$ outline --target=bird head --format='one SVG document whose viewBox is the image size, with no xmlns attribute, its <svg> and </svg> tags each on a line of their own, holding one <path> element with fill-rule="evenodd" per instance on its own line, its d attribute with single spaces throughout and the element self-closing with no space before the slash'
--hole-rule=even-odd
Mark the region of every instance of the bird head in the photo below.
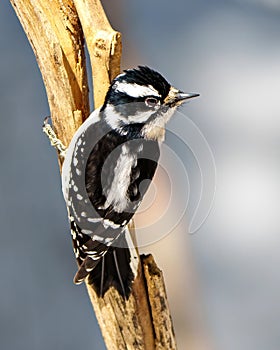
<svg viewBox="0 0 280 350">
<path fill-rule="evenodd" d="M 104 114 L 105 120 L 110 127 L 122 134 L 134 132 L 136 126 L 140 137 L 153 140 L 160 141 L 164 140 L 165 126 L 177 108 L 189 99 L 199 96 L 199 94 L 191 93 L 185 93 L 171 86 L 161 74 L 145 66 L 139 66 L 138 68 L 126 70 L 114 79 L 107 93 L 104 104 L 101 110 Z"/>
</svg>

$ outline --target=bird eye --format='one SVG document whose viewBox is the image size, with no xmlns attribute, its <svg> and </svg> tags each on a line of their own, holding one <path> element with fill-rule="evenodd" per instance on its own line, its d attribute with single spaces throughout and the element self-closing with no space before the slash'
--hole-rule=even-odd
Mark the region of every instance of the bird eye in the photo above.
<svg viewBox="0 0 280 350">
<path fill-rule="evenodd" d="M 155 107 L 158 103 L 158 99 L 154 97 L 147 97 L 145 100 L 145 104 L 149 107 Z"/>
</svg>

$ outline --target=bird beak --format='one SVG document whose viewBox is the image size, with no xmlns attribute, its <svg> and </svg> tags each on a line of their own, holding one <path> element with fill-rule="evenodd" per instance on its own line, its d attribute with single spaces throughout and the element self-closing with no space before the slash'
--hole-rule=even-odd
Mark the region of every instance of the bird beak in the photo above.
<svg viewBox="0 0 280 350">
<path fill-rule="evenodd" d="M 176 97 L 178 101 L 185 100 L 200 96 L 200 94 L 196 93 L 186 93 L 179 91 L 176 96 Z"/>
<path fill-rule="evenodd" d="M 172 106 L 178 106 L 185 102 L 187 100 L 199 96 L 199 94 L 195 93 L 185 93 L 173 87 L 171 87 L 169 93 L 166 98 L 165 97 L 164 103 Z"/>
</svg>

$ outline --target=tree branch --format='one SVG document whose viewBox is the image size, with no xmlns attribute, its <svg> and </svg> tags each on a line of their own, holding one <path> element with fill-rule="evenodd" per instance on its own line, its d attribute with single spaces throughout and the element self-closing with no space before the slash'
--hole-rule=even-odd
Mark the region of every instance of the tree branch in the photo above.
<svg viewBox="0 0 280 350">
<path fill-rule="evenodd" d="M 99 0 L 74 0 L 75 5 L 82 25 L 83 31 L 85 36 L 90 57 L 93 79 L 94 99 L 95 109 L 103 104 L 105 94 L 107 91 L 112 80 L 120 73 L 121 53 L 122 49 L 121 40 L 121 34 L 113 30 L 106 16 L 102 6 Z"/>
<path fill-rule="evenodd" d="M 102 104 L 110 82 L 120 72 L 121 46 L 121 35 L 112 29 L 109 23 L 99 0 L 10 0 L 31 44 L 37 59 L 45 85 L 54 127 L 58 136 L 64 144 L 68 145 L 74 133 L 89 114 L 88 87 L 86 71 L 83 35 L 85 35 L 90 56 L 93 76 L 95 104 L 96 108 Z M 103 298 L 98 298 L 92 287 L 87 283 L 87 289 L 101 329 L 107 348 L 111 350 L 127 349 L 150 350 L 176 349 L 176 345 L 162 275 L 151 256 L 142 260 L 138 267 L 138 275 L 133 283 L 132 292 L 128 300 L 123 300 L 115 289 L 110 288 Z"/>
<path fill-rule="evenodd" d="M 10 0 L 31 44 L 37 60 L 44 82 L 48 98 L 53 125 L 57 135 L 65 145 L 68 145 L 72 137 L 76 130 L 86 118 L 89 114 L 88 85 L 86 71 L 83 35 L 78 16 L 76 10 L 72 1 L 66 0 L 52 0 L 51 2 L 44 0 Z"/>
</svg>

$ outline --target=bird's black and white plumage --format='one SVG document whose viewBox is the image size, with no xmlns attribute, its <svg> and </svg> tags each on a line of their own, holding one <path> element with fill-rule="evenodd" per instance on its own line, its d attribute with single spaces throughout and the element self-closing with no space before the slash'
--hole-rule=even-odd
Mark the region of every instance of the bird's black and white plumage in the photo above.
<svg viewBox="0 0 280 350">
<path fill-rule="evenodd" d="M 127 70 L 115 78 L 110 87 L 102 107 L 95 110 L 76 132 L 67 150 L 62 171 L 62 187 L 69 214 L 74 251 L 79 267 L 74 280 L 77 284 L 83 282 L 88 277 L 89 282 L 93 285 L 98 295 L 102 296 L 113 285 L 123 297 L 128 297 L 131 289 L 131 285 L 137 272 L 138 260 L 127 226 L 141 202 L 148 187 L 148 181 L 142 180 L 152 180 L 156 169 L 159 156 L 159 145 L 164 139 L 165 125 L 180 104 L 189 98 L 197 96 L 197 94 L 186 94 L 172 87 L 160 74 L 149 68 L 141 66 L 135 69 Z"/>
</svg>

